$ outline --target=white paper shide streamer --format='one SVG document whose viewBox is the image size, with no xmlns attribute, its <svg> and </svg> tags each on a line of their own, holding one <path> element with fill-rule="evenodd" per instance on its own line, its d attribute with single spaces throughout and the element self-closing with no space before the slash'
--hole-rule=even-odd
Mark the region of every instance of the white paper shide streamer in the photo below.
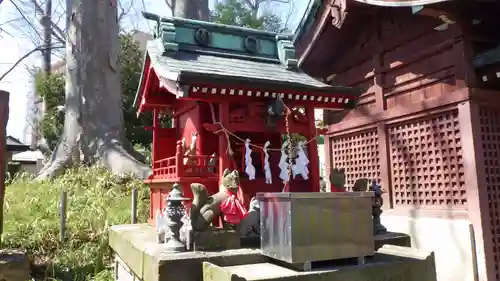
<svg viewBox="0 0 500 281">
<path fill-rule="evenodd" d="M 288 145 L 288 141 L 284 141 L 281 148 L 281 155 L 280 160 L 278 165 L 281 170 L 279 177 L 284 181 L 289 181 L 288 167 L 287 158 L 288 158 L 287 154 L 286 149 Z"/>
<path fill-rule="evenodd" d="M 255 178 L 256 171 L 254 165 L 253 167 L 251 155 L 252 151 L 250 147 L 250 139 L 246 139 L 245 144 L 245 172 L 248 176 L 249 180 L 254 180 Z"/>
<path fill-rule="evenodd" d="M 158 237 L 158 242 L 162 243 L 166 243 L 171 234 L 170 229 L 168 225 L 169 220 L 166 214 L 159 209 L 157 209 L 156 214 L 156 230 Z"/>
<path fill-rule="evenodd" d="M 268 151 L 267 149 L 271 142 L 267 141 L 266 142 L 264 145 L 263 152 L 264 150 L 264 167 L 265 179 L 266 179 L 265 183 L 268 184 L 272 184 L 272 175 L 269 160 L 269 156 Z"/>
<path fill-rule="evenodd" d="M 309 164 L 309 161 L 303 149 L 304 143 L 303 141 L 299 141 L 297 145 L 297 158 L 294 165 L 292 167 L 293 178 L 294 178 L 298 175 L 301 175 L 304 180 L 308 180 L 308 173 L 309 173 L 307 165 Z"/>
</svg>

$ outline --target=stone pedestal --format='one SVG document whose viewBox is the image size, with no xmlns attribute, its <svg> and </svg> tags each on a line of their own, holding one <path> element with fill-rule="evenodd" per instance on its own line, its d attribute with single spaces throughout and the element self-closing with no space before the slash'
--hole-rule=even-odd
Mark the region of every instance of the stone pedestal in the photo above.
<svg viewBox="0 0 500 281">
<path fill-rule="evenodd" d="M 194 231 L 190 230 L 187 234 L 187 238 L 186 245 L 188 250 L 197 251 L 213 251 L 224 250 L 237 249 L 241 248 L 240 245 L 240 234 L 233 230 L 217 229 L 210 229 L 205 231 Z"/>
<path fill-rule="evenodd" d="M 203 263 L 204 281 L 255 281 L 259 280 L 274 281 L 316 281 L 320 280 L 343 281 L 369 281 L 392 280 L 417 281 L 436 281 L 436 275 L 434 263 L 434 256 L 431 252 L 421 251 L 410 248 L 390 245 L 386 245 L 379 249 L 373 258 L 363 265 L 353 266 L 351 265 L 323 267 L 319 269 L 306 272 L 298 271 L 272 263 L 261 263 L 232 266 L 221 266 L 208 262 Z"/>
<path fill-rule="evenodd" d="M 211 252 L 207 251 L 173 253 L 168 251 L 164 244 L 158 244 L 155 230 L 152 226 L 145 224 L 136 224 L 134 225 L 120 225 L 112 226 L 109 231 L 109 244 L 115 254 L 120 259 L 116 261 L 120 266 L 119 272 L 122 276 L 117 276 L 117 280 L 168 281 L 199 281 L 203 280 L 202 262 L 206 261 L 216 264 L 227 266 L 267 262 L 268 258 L 260 254 L 260 249 L 239 249 L 216 251 Z"/>
<path fill-rule="evenodd" d="M 156 232 L 152 226 L 144 224 L 137 224 L 133 225 L 118 225 L 110 228 L 109 237 L 109 243 L 116 256 L 116 281 L 208 281 L 213 280 L 224 281 L 227 276 L 226 270 L 233 268 L 242 268 L 247 271 L 255 269 L 255 274 L 263 274 L 277 268 L 273 276 L 279 276 L 285 279 L 289 276 L 301 275 L 314 276 L 315 268 L 307 273 L 277 265 L 275 261 L 261 254 L 260 249 L 245 248 L 228 250 L 187 252 L 175 253 L 169 252 L 165 244 L 157 244 L 156 239 Z M 367 277 L 362 281 L 379 280 L 393 280 L 394 274 L 381 277 L 384 272 L 398 272 L 405 269 L 415 267 L 417 271 L 425 268 L 426 272 L 434 272 L 433 261 L 433 256 L 406 247 L 398 248 L 397 253 L 391 252 L 386 246 L 376 252 L 374 257 L 367 259 L 367 264 L 356 266 L 351 264 L 338 266 L 336 271 L 343 271 L 330 279 L 330 275 L 322 279 L 305 279 L 305 281 L 312 280 L 350 280 L 357 281 L 358 276 Z M 399 234 L 388 234 L 375 245 L 393 243 L 395 238 L 400 244 L 407 244 L 407 236 Z M 369 279 L 372 271 L 381 272 L 376 279 Z M 216 268 L 209 272 L 203 269 L 203 262 L 207 262 L 206 268 L 211 266 Z M 434 281 L 432 274 L 426 279 L 418 279 L 419 281 Z M 222 273 L 222 279 L 215 278 Z M 230 280 L 246 280 L 244 279 L 226 279 Z M 224 268 L 220 273 L 218 268 Z M 412 281 L 417 279 L 408 279 L 408 281 Z M 377 269 L 369 269 L 370 266 Z M 420 265 L 425 262 L 425 266 Z M 413 273 L 413 269 L 408 269 Z"/>
<path fill-rule="evenodd" d="M 31 272 L 30 267 L 30 263 L 27 257 L 24 252 L 17 250 L 0 250 L 0 280 L 5 281 L 24 281 L 29 280 L 29 276 Z"/>
</svg>

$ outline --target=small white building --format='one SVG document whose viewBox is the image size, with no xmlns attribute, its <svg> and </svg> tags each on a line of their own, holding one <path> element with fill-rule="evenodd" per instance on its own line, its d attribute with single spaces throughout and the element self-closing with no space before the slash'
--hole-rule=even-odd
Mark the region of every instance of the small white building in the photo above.
<svg viewBox="0 0 500 281">
<path fill-rule="evenodd" d="M 33 151 L 29 150 L 28 151 L 17 153 L 12 156 L 11 165 L 19 165 L 17 172 L 25 172 L 29 173 L 36 174 L 42 169 L 44 160 L 44 156 L 42 152 L 38 150 Z"/>
</svg>

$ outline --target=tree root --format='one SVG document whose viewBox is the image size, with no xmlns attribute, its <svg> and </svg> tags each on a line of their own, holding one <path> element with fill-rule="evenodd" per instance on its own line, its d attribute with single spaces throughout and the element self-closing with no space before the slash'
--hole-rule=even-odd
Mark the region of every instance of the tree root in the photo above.
<svg viewBox="0 0 500 281">
<path fill-rule="evenodd" d="M 82 152 L 84 156 L 83 159 L 95 159 L 108 170 L 114 174 L 121 176 L 131 175 L 138 178 L 145 179 L 150 176 L 152 172 L 151 167 L 137 160 L 129 153 L 127 151 L 119 141 L 111 141 L 107 142 L 101 141 L 99 147 L 94 157 L 89 157 L 84 152 L 89 150 L 88 148 L 82 151 L 78 151 L 78 144 L 62 153 L 58 153 L 64 145 L 62 142 L 57 146 L 51 158 L 40 172 L 36 178 L 36 180 L 47 180 L 62 173 L 67 168 L 79 163 L 86 164 L 94 164 L 94 162 L 85 162 L 78 161 Z"/>
<path fill-rule="evenodd" d="M 101 141 L 97 150 L 99 162 L 111 172 L 120 176 L 131 175 L 138 178 L 145 179 L 151 175 L 152 171 L 151 167 L 139 161 L 130 154 L 124 147 L 122 143 L 116 140 L 110 141 Z"/>
<path fill-rule="evenodd" d="M 70 154 L 66 155 L 68 156 L 56 157 L 58 148 L 56 148 L 56 149 L 52 155 L 51 159 L 46 163 L 35 179 L 36 180 L 40 181 L 44 180 L 48 180 L 52 178 L 57 175 L 61 174 L 69 165 L 71 161 L 71 156 Z"/>
<path fill-rule="evenodd" d="M 138 161 L 145 164 L 146 162 L 146 156 L 136 151 L 132 144 L 131 144 L 128 142 L 123 145 L 123 147 L 127 153 Z"/>
<path fill-rule="evenodd" d="M 57 145 L 54 151 L 51 156 L 51 158 L 44 166 L 35 179 L 40 181 L 43 180 L 48 180 L 60 174 L 67 168 L 73 164 L 74 156 L 78 154 L 78 141 L 76 136 L 73 136 L 70 141 L 65 141 L 61 140 Z"/>
</svg>

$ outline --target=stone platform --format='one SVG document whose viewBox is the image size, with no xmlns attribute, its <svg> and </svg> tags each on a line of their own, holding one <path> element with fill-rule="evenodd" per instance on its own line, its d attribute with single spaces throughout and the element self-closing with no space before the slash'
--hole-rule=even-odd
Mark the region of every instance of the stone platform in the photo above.
<svg viewBox="0 0 500 281">
<path fill-rule="evenodd" d="M 293 270 L 289 268 L 270 263 L 260 263 L 244 265 L 230 266 L 220 266 L 207 262 L 203 263 L 204 281 L 264 281 L 368 281 L 436 281 L 436 273 L 434 265 L 434 257 L 432 253 L 425 251 L 420 251 L 411 248 L 391 245 L 385 245 L 379 249 L 373 258 L 363 265 L 332 266 L 332 265 L 314 269 L 306 272 Z"/>
<path fill-rule="evenodd" d="M 29 280 L 30 274 L 31 273 L 30 264 L 28 258 L 24 252 L 20 250 L 8 250 L 0 250 L 0 280 L 5 281 L 22 281 Z"/>
<path fill-rule="evenodd" d="M 133 225 L 119 225 L 111 227 L 109 233 L 109 243 L 116 256 L 116 280 L 167 281 L 208 281 L 207 276 L 203 277 L 203 265 L 205 261 L 207 268 L 220 268 L 224 271 L 241 266 L 254 266 L 258 264 L 264 268 L 277 266 L 270 263 L 271 261 L 268 257 L 261 255 L 260 248 L 249 248 L 212 252 L 194 252 L 174 253 L 168 252 L 164 244 L 157 244 L 157 234 L 152 226 L 145 224 L 137 224 Z M 397 245 L 406 244 L 410 242 L 404 235 L 387 233 L 376 242 L 376 247 L 393 242 Z M 389 263 L 413 264 L 406 259 L 416 256 L 420 257 L 422 254 L 411 249 L 402 247 L 408 251 L 393 258 Z M 370 268 L 379 263 L 383 263 L 389 254 L 385 254 L 386 248 L 381 248 L 375 256 L 375 262 L 368 260 L 366 267 Z M 360 274 L 358 269 L 348 269 L 353 274 Z M 434 279 L 418 279 L 422 281 L 434 281 Z M 355 279 L 353 281 L 359 280 L 368 281 L 372 279 Z M 283 268 L 279 271 L 287 271 L 290 269 Z M 394 279 L 373 279 L 374 280 L 392 280 Z M 346 280 L 354 279 L 348 275 Z M 367 272 L 373 269 L 363 269 Z M 331 280 L 345 280 L 343 279 L 327 279 Z M 415 279 L 407 279 L 411 281 Z"/>
<path fill-rule="evenodd" d="M 152 226 L 145 224 L 136 224 L 134 225 L 118 225 L 110 227 L 109 236 L 109 244 L 118 258 L 117 263 L 118 268 L 117 271 L 122 273 L 129 272 L 131 276 L 118 276 L 117 280 L 134 280 L 129 277 L 135 278 L 135 280 L 152 281 L 203 281 L 202 262 L 208 262 L 223 266 L 227 266 L 268 262 L 267 257 L 262 256 L 259 249 L 240 249 L 212 252 L 197 252 L 169 253 L 163 244 L 157 243 L 157 234 Z"/>
</svg>

